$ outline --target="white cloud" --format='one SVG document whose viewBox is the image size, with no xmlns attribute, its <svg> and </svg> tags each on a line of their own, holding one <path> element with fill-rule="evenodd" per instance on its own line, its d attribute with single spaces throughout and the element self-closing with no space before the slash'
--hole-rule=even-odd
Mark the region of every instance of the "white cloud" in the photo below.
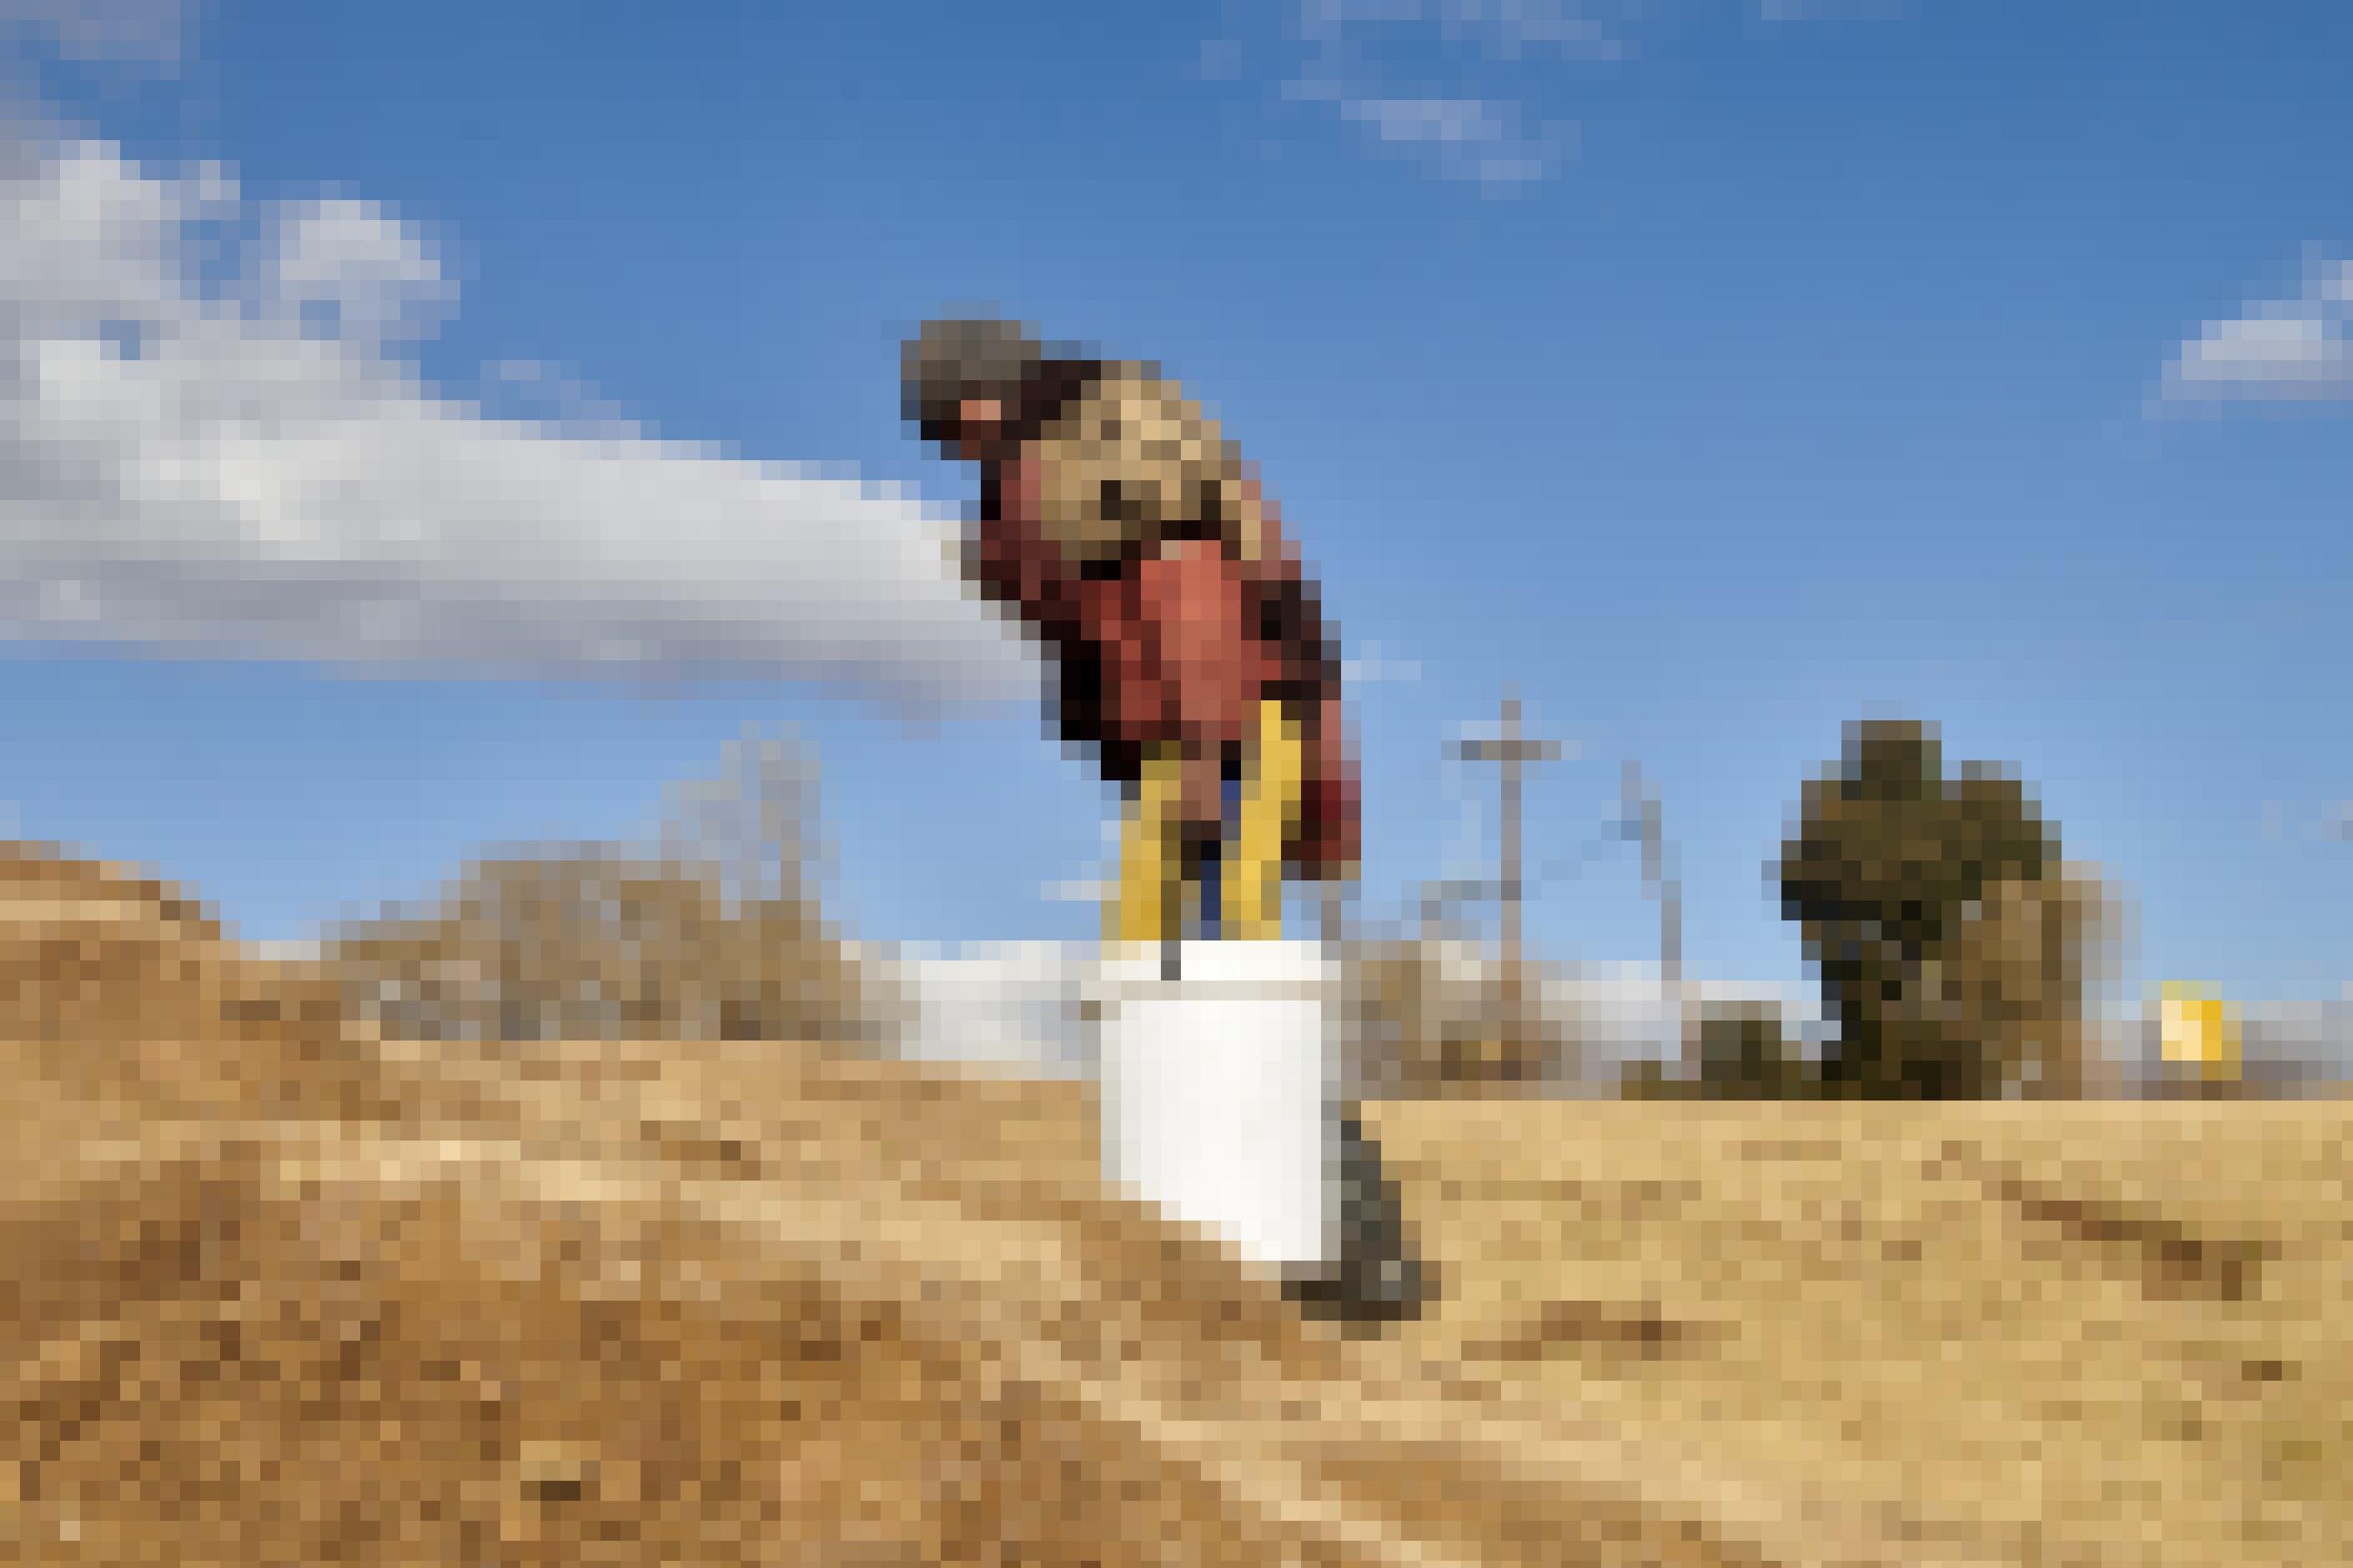
<svg viewBox="0 0 2353 1568">
<path fill-rule="evenodd" d="M 957 700 L 1035 696 L 1038 661 L 963 592 L 949 561 L 957 521 L 902 493 L 649 439 L 611 418 L 544 424 L 494 417 L 426 388 L 403 352 L 437 325 L 455 297 L 434 247 L 415 226 L 370 204 L 344 200 L 269 208 L 247 203 L 218 167 L 166 176 L 141 170 L 100 142 L 0 142 L 0 638 L 85 640 L 448 673 L 745 674 L 822 681 L 928 707 Z M 206 274 L 204 238 L 258 230 L 225 282 Z"/>
<path fill-rule="evenodd" d="M 2239 401 L 2311 402 L 2353 398 L 2353 335 L 2348 335 L 2348 321 L 2353 321 L 2353 263 L 2315 255 L 2307 263 L 2301 289 L 2293 298 L 2251 302 L 2239 317 L 2205 322 L 2197 333 L 2181 344 L 2164 369 L 2159 395 L 2167 403 L 2186 404 Z"/>
<path fill-rule="evenodd" d="M 372 204 L 344 198 L 307 204 L 287 210 L 276 226 L 271 244 L 260 258 L 252 282 L 256 296 L 267 307 L 328 330 L 358 349 L 375 349 L 429 334 L 455 301 L 455 289 L 444 277 L 436 250 L 415 229 L 391 219 Z M 327 307 L 323 318 L 313 308 Z"/>
</svg>

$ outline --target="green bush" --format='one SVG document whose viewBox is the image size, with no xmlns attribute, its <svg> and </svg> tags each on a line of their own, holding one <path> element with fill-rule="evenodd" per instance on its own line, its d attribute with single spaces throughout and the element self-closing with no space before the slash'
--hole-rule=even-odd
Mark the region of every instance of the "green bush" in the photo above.
<svg viewBox="0 0 2353 1568">
<path fill-rule="evenodd" d="M 1773 868 L 1786 918 L 1799 921 L 1837 1034 L 1820 1068 L 1824 1091 L 1839 1097 L 1936 1100 L 2076 1092 L 2082 1080 L 2086 959 L 2108 906 L 2098 887 L 2062 867 L 2057 832 L 2044 822 L 2022 784 L 1982 764 L 1963 764 L 1958 779 L 1947 779 L 1934 729 L 1914 721 L 1875 721 L 1850 726 L 1846 757 L 1838 772 L 1805 784 L 1800 826 Z"/>
</svg>

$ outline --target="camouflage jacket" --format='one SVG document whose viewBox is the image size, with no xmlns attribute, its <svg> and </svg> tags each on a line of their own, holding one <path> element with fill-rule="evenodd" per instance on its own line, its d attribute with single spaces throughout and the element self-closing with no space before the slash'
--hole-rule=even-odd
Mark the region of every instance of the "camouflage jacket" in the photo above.
<svg viewBox="0 0 2353 1568">
<path fill-rule="evenodd" d="M 1248 742 L 1261 698 L 1281 699 L 1303 727 L 1306 751 L 1302 816 L 1285 852 L 1293 872 L 1314 879 L 1350 875 L 1359 854 L 1359 791 L 1341 721 L 1339 659 L 1299 560 L 1282 537 L 1277 513 L 1214 424 L 1144 367 L 1114 365 L 1082 384 L 1010 450 L 983 464 L 981 514 L 966 570 L 987 596 L 1018 615 L 1054 659 L 1058 723 L 1065 742 L 1095 752 L 1107 779 L 1132 784 L 1147 748 L 1163 743 L 1235 748 Z"/>
</svg>

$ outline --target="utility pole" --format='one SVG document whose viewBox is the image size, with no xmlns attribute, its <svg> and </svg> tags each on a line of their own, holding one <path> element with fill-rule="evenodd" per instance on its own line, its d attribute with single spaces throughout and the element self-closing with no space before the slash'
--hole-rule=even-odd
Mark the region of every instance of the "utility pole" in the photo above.
<svg viewBox="0 0 2353 1568">
<path fill-rule="evenodd" d="M 1559 742 L 1525 736 L 1521 728 L 1521 706 L 1516 695 L 1506 695 L 1502 703 L 1499 725 L 1493 734 L 1459 742 L 1451 751 L 1457 760 L 1496 763 L 1501 773 L 1500 893 L 1504 931 L 1504 950 L 1507 963 L 1516 963 L 1521 954 L 1523 886 L 1521 813 L 1524 770 L 1531 763 L 1556 760 L 1562 754 Z"/>
<path fill-rule="evenodd" d="M 1679 879 L 1668 874 L 1662 832 L 1661 802 L 1656 795 L 1645 788 L 1639 762 L 1628 761 L 1623 767 L 1624 815 L 1641 839 L 1643 879 L 1660 903 L 1660 945 L 1662 983 L 1670 988 L 1679 985 L 1681 960 L 1681 916 Z"/>
</svg>

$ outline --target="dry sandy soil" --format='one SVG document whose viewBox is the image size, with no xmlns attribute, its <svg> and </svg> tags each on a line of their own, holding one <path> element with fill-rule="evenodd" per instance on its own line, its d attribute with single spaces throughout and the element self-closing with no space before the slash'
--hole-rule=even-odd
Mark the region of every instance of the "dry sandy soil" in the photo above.
<svg viewBox="0 0 2353 1568">
<path fill-rule="evenodd" d="M 758 1044 L 429 1047 L 380 1039 L 343 1017 L 322 976 L 256 959 L 132 873 L 0 846 L 0 1037 L 9 1076 L 0 1183 L 0 1560 L 28 1563 L 2176 1563 L 2353 1562 L 2353 1360 L 2338 1303 L 2353 1254 L 2343 1103 L 1873 1108 L 1395 1102 L 1372 1117 L 1448 1296 L 1429 1320 L 1365 1342 L 1300 1324 L 1264 1279 L 1101 1187 L 1085 1092 Z"/>
</svg>

